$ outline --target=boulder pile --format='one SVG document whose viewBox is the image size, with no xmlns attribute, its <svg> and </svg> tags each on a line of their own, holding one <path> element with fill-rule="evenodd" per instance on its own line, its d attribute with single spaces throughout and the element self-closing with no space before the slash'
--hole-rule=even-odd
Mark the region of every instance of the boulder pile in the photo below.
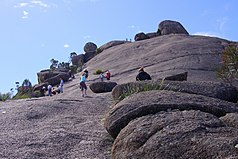
<svg viewBox="0 0 238 159">
<path fill-rule="evenodd" d="M 215 158 L 230 158 L 238 156 L 238 131 L 237 127 L 238 115 L 238 110 L 237 99 L 237 91 L 235 87 L 223 83 L 207 82 L 170 81 L 169 81 L 148 81 L 144 82 L 134 82 L 118 85 L 113 89 L 112 94 L 114 99 L 120 102 L 113 106 L 107 115 L 104 125 L 109 134 L 115 139 L 112 148 L 112 159 L 137 158 L 145 159 L 150 158 L 210 158 L 211 156 Z M 136 88 L 137 92 L 121 100 L 120 97 L 125 93 Z"/>
</svg>

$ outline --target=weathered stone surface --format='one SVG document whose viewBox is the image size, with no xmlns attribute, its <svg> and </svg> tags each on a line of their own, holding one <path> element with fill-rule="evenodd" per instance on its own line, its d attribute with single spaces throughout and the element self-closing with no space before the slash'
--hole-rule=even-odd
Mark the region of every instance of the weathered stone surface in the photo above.
<svg viewBox="0 0 238 159">
<path fill-rule="evenodd" d="M 63 68 L 57 68 L 53 70 L 53 71 L 49 69 L 45 70 L 43 70 L 37 73 L 38 78 L 38 82 L 39 84 L 44 83 L 48 83 L 52 85 L 54 85 L 58 84 L 59 81 L 58 78 L 62 77 L 64 81 L 68 81 L 68 80 L 71 76 L 71 71 L 67 69 Z M 55 80 L 57 81 L 54 81 Z"/>
<path fill-rule="evenodd" d="M 238 94 L 236 87 L 224 83 L 216 82 L 196 81 L 198 82 L 185 81 L 179 82 L 181 81 L 165 81 L 157 80 L 159 81 L 131 82 L 119 85 L 116 86 L 112 91 L 112 95 L 115 101 L 116 100 L 122 99 L 124 93 L 128 92 L 132 92 L 133 90 L 138 91 L 142 90 L 151 89 L 156 90 L 154 89 L 167 90 L 188 93 L 193 94 L 197 94 L 215 98 L 231 102 L 237 102 L 238 98 L 237 94 Z"/>
<path fill-rule="evenodd" d="M 82 67 L 84 63 L 84 54 L 82 54 L 72 57 L 72 64 L 77 66 L 80 67 L 81 66 Z"/>
<path fill-rule="evenodd" d="M 225 122 L 228 126 L 236 128 L 238 128 L 238 113 L 228 113 L 224 116 L 219 118 L 221 119 L 221 120 Z"/>
<path fill-rule="evenodd" d="M 129 41 L 119 40 L 115 40 L 111 41 L 99 47 L 100 50 L 102 51 L 112 47 L 126 43 L 129 43 Z"/>
<path fill-rule="evenodd" d="M 60 77 L 61 78 L 65 81 L 64 82 L 68 81 L 68 80 L 70 77 L 69 73 L 62 72 L 57 75 L 46 80 L 45 81 L 45 82 L 54 86 L 55 85 L 59 85 L 60 81 Z"/>
<path fill-rule="evenodd" d="M 234 103 L 224 101 L 214 98 L 204 96 L 200 95 L 190 94 L 178 92 L 168 91 L 163 90 L 159 91 L 150 91 L 142 92 L 134 94 L 123 100 L 117 104 L 111 109 L 106 118 L 105 122 L 105 126 L 110 135 L 115 139 L 118 134 L 130 121 L 139 117 L 144 116 L 150 114 L 154 114 L 158 112 L 163 111 L 175 109 L 182 110 L 198 110 L 212 114 L 219 117 L 223 116 L 227 113 L 238 112 L 238 106 Z"/>
<path fill-rule="evenodd" d="M 43 87 L 47 88 L 48 84 L 49 83 L 43 83 L 41 84 L 37 84 L 33 86 L 33 91 L 38 91 L 42 90 Z"/>
<path fill-rule="evenodd" d="M 111 92 L 112 90 L 117 84 L 116 82 L 93 82 L 95 83 L 91 83 L 89 87 L 90 87 L 90 88 L 94 93 L 98 93 Z"/>
<path fill-rule="evenodd" d="M 238 136 L 238 130 L 230 127 L 225 127 L 224 123 L 216 117 L 208 113 L 192 110 L 190 111 L 185 111 L 163 112 L 156 114 L 147 115 L 130 122 L 119 134 L 114 142 L 112 150 L 112 159 L 119 159 L 136 158 L 145 159 L 153 158 L 170 159 L 174 158 L 181 159 L 189 159 L 194 158 L 198 159 L 203 158 L 232 158 L 238 156 L 237 144 Z"/>
<path fill-rule="evenodd" d="M 187 81 L 220 81 L 216 74 L 216 70 L 221 63 L 221 55 L 225 48 L 230 42 L 226 40 L 222 39 L 202 36 L 190 36 L 182 34 L 171 34 L 169 35 L 159 36 L 154 38 L 130 43 L 126 43 L 121 46 L 123 47 L 118 46 L 107 49 L 102 52 L 89 61 L 87 64 L 92 70 L 96 70 L 97 68 L 108 69 L 113 72 L 113 81 L 120 83 L 132 82 L 134 81 L 140 67 L 144 66 L 145 70 L 150 74 L 153 80 L 157 79 L 161 79 L 170 75 L 177 74 L 183 72 L 188 72 Z"/>
<path fill-rule="evenodd" d="M 149 39 L 149 35 L 148 37 L 145 33 L 141 32 L 142 33 L 137 33 L 134 38 L 135 41 L 146 40 L 144 39 Z"/>
<path fill-rule="evenodd" d="M 89 42 L 85 44 L 84 49 L 85 53 L 96 52 L 97 46 L 97 45 L 92 42 Z"/>
<path fill-rule="evenodd" d="M 169 76 L 165 77 L 164 80 L 178 81 L 187 81 L 187 72 L 183 72 L 185 73 L 181 73 Z"/>
<path fill-rule="evenodd" d="M 96 51 L 92 52 L 86 52 L 84 56 L 84 63 L 88 62 L 89 60 L 93 58 L 96 54 Z"/>
<path fill-rule="evenodd" d="M 148 38 L 153 38 L 159 36 L 159 34 L 155 32 L 151 32 L 153 33 L 146 33 L 146 36 L 150 37 Z"/>
<path fill-rule="evenodd" d="M 184 34 L 189 35 L 189 34 L 183 26 L 178 22 L 169 20 L 164 20 L 166 21 L 162 21 L 159 25 L 159 30 L 161 31 L 161 35 L 174 34 Z"/>
</svg>

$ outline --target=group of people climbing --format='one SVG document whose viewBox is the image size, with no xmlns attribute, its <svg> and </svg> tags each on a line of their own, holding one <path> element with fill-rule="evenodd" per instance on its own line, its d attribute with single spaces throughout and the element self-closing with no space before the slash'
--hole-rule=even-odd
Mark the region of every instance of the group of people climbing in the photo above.
<svg viewBox="0 0 238 159">
<path fill-rule="evenodd" d="M 80 81 L 81 96 L 84 97 L 88 94 L 86 92 L 87 90 L 86 80 L 88 79 L 88 70 L 86 69 L 84 70 L 83 71 L 83 72 L 81 76 Z M 151 80 L 151 76 L 146 72 L 144 71 L 144 67 L 142 67 L 137 71 L 139 72 L 136 77 L 136 81 L 138 81 Z M 110 80 L 111 74 L 109 70 L 105 71 L 107 72 L 101 72 L 99 77 L 101 81 L 104 81 L 104 78 L 107 78 L 105 79 Z"/>
<path fill-rule="evenodd" d="M 63 93 L 63 90 L 64 82 L 62 78 L 60 78 L 60 82 L 58 88 L 55 90 L 50 83 L 47 87 L 47 89 L 44 87 L 42 88 L 41 93 L 44 94 L 45 94 L 45 91 L 48 90 L 48 94 L 46 95 L 50 96 L 61 93 Z M 86 82 L 88 78 L 89 73 L 87 69 L 84 69 L 80 78 L 80 84 L 81 96 L 83 97 L 87 96 L 87 87 Z M 142 67 L 137 71 L 139 72 L 136 77 L 136 81 L 151 80 L 151 76 L 146 72 L 145 72 L 143 67 Z M 104 81 L 104 77 L 105 78 L 108 80 L 110 80 L 111 74 L 109 70 L 106 71 L 99 74 L 101 75 L 99 77 L 101 81 Z"/>
<path fill-rule="evenodd" d="M 50 96 L 58 94 L 56 93 L 60 94 L 58 93 L 63 93 L 63 88 L 64 82 L 62 78 L 59 79 L 60 81 L 58 88 L 56 89 L 50 84 L 48 84 L 47 89 L 44 85 L 41 90 L 41 95 L 44 96 L 45 96 L 45 91 L 48 91 L 47 95 Z"/>
<path fill-rule="evenodd" d="M 108 80 L 110 80 L 110 77 L 111 75 L 109 70 L 107 70 L 104 75 L 104 72 L 101 72 L 100 75 L 100 80 L 103 81 L 104 81 L 104 77 L 105 78 Z"/>
</svg>

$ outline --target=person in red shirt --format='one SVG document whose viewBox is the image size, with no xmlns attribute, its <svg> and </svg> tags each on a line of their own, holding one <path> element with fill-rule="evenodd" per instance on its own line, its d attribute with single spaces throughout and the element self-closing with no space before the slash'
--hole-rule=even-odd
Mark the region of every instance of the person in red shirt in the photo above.
<svg viewBox="0 0 238 159">
<path fill-rule="evenodd" d="M 106 72 L 106 79 L 109 80 L 110 80 L 110 77 L 111 75 L 108 69 Z"/>
</svg>

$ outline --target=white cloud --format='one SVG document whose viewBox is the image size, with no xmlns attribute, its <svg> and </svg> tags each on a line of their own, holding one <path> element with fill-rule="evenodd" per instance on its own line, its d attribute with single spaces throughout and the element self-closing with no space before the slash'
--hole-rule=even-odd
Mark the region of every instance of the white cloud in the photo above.
<svg viewBox="0 0 238 159">
<path fill-rule="evenodd" d="M 14 6 L 14 8 L 20 8 L 25 7 L 29 5 L 29 3 L 22 2 L 24 3 L 20 3 Z"/>
<path fill-rule="evenodd" d="M 31 1 L 30 2 L 30 3 L 36 6 L 38 6 L 44 8 L 48 8 L 51 6 L 47 4 L 42 2 L 43 1 L 37 0 L 33 0 Z"/>
<path fill-rule="evenodd" d="M 91 38 L 91 36 L 89 35 L 87 35 L 82 38 L 87 39 Z"/>
<path fill-rule="evenodd" d="M 209 32 L 197 32 L 191 35 L 199 35 L 203 36 L 216 37 L 220 37 L 218 34 Z"/>
<path fill-rule="evenodd" d="M 64 47 L 65 48 L 69 48 L 70 47 L 69 44 L 64 44 L 63 48 Z"/>
<path fill-rule="evenodd" d="M 37 7 L 47 9 L 45 8 L 50 8 L 50 5 L 39 0 L 31 0 L 31 1 L 19 3 L 13 7 L 16 8 L 21 8 L 32 7 L 30 8 L 34 7 Z"/>
<path fill-rule="evenodd" d="M 30 14 L 26 11 L 23 11 L 23 14 L 22 19 L 26 19 L 30 17 L 28 15 Z"/>
<path fill-rule="evenodd" d="M 218 25 L 219 31 L 223 31 L 226 24 L 228 20 L 228 18 L 227 17 L 223 17 L 221 18 L 216 21 Z"/>
<path fill-rule="evenodd" d="M 135 25 L 132 25 L 128 26 L 128 28 L 134 29 L 135 27 Z"/>
</svg>

